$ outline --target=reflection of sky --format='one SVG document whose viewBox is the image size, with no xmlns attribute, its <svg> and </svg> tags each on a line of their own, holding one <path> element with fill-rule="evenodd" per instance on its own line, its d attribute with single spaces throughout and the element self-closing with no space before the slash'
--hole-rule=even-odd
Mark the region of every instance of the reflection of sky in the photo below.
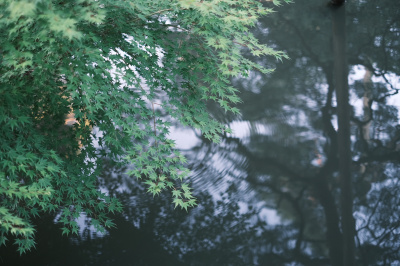
<svg viewBox="0 0 400 266">
<path fill-rule="evenodd" d="M 189 150 L 196 146 L 200 144 L 200 140 L 196 135 L 194 130 L 190 128 L 176 127 L 175 126 L 170 128 L 170 133 L 167 138 L 170 138 L 175 141 L 176 147 L 177 149 L 182 150 Z"/>
<path fill-rule="evenodd" d="M 208 191 L 213 197 L 214 201 L 221 200 L 221 193 L 224 193 L 228 189 L 230 182 L 238 183 L 238 181 L 229 173 L 231 173 L 235 176 L 243 176 L 247 173 L 241 171 L 236 166 L 236 161 L 225 158 L 217 152 L 208 156 L 200 152 L 196 154 L 196 160 L 208 160 L 207 164 L 214 168 L 221 177 L 215 176 L 214 181 L 211 185 L 207 183 L 207 187 L 204 187 L 204 183 L 200 182 L 203 189 Z M 176 148 L 180 150 L 184 150 L 188 151 L 201 144 L 201 140 L 197 136 L 199 133 L 190 128 L 176 127 L 171 127 L 170 133 L 168 137 L 174 140 L 176 144 Z M 271 225 L 276 225 L 281 223 L 281 220 L 278 215 L 276 210 L 265 207 L 265 202 L 258 202 L 255 207 L 259 210 L 259 218 Z M 233 137 L 239 138 L 246 143 L 246 139 L 250 136 L 250 129 L 252 125 L 247 121 L 234 121 L 228 125 L 234 132 L 230 135 Z M 248 186 L 241 181 L 238 185 L 240 190 L 247 191 L 246 197 L 239 201 L 240 213 L 244 213 L 248 212 L 249 202 L 244 202 L 256 197 L 250 195 L 254 192 L 248 191 Z M 259 134 L 268 134 L 270 130 L 262 123 L 255 124 L 256 130 Z M 206 178 L 201 174 L 191 173 L 197 175 L 197 178 Z"/>
<path fill-rule="evenodd" d="M 354 84 L 355 81 L 359 80 L 363 80 L 366 71 L 364 67 L 360 65 L 356 65 L 351 69 L 348 79 L 350 84 Z M 356 116 L 361 116 L 363 113 L 363 99 L 358 97 L 354 95 L 350 95 L 350 104 L 354 106 Z M 398 110 L 398 116 L 400 119 L 400 94 L 398 94 L 391 96 L 387 98 L 387 105 L 391 105 L 395 106 Z M 384 75 L 394 88 L 400 89 L 400 78 L 393 73 L 388 74 Z M 383 77 L 372 76 L 372 83 L 386 83 Z M 390 85 L 387 85 L 390 92 L 391 90 Z M 373 107 L 374 109 L 374 104 Z"/>
<path fill-rule="evenodd" d="M 255 122 L 251 123 L 248 121 L 241 121 L 237 120 L 232 122 L 228 125 L 234 132 L 230 136 L 238 138 L 245 142 L 247 137 L 251 135 L 251 130 L 255 130 L 256 134 L 267 135 L 272 133 L 273 129 L 269 126 L 262 122 Z M 199 141 L 192 129 L 184 129 L 175 127 L 171 129 L 170 137 L 176 141 L 177 148 L 186 150 L 198 145 Z M 350 84 L 352 84 L 357 80 L 362 80 L 365 74 L 365 70 L 363 66 L 357 65 L 356 64 L 350 72 L 348 79 Z M 350 96 L 350 103 L 354 108 L 357 116 L 361 116 L 363 113 L 363 104 L 362 99 L 351 93 Z M 388 105 L 394 105 L 399 111 L 399 118 L 400 116 L 400 94 L 393 95 L 395 96 L 388 97 L 387 101 Z M 387 78 L 394 88 L 400 88 L 399 77 L 393 74 L 387 74 Z M 372 76 L 372 81 L 385 83 L 385 80 L 381 77 Z M 247 80 L 254 82 L 259 82 L 261 75 L 257 75 L 252 77 Z M 311 109 L 316 109 L 315 102 L 311 101 L 305 101 Z M 336 117 L 334 117 L 333 125 L 337 129 Z M 303 122 L 306 123 L 307 118 L 305 117 L 300 117 Z M 295 124 L 298 125 L 299 121 L 297 117 L 296 118 Z M 249 86 L 249 88 L 254 88 L 259 86 Z M 290 108 L 290 105 L 285 107 Z M 291 121 L 285 121 L 289 123 Z M 254 80 L 257 76 L 258 78 Z"/>
<path fill-rule="evenodd" d="M 207 185 L 209 191 L 214 197 L 214 199 L 220 199 L 220 193 L 224 191 L 228 186 L 230 181 L 236 179 L 229 174 L 235 167 L 235 160 L 231 161 L 223 156 L 219 155 L 219 151 L 215 149 L 215 154 L 204 158 L 204 154 L 198 154 L 197 160 L 209 160 L 205 164 L 214 168 L 222 175 L 217 183 L 213 183 L 211 187 Z M 239 138 L 244 145 L 248 144 L 249 137 L 254 134 L 267 135 L 276 134 L 273 124 L 263 121 L 253 122 L 236 120 L 227 125 L 234 131 L 230 136 L 235 138 Z M 175 140 L 177 149 L 188 151 L 201 144 L 201 140 L 196 136 L 200 134 L 189 128 L 172 127 L 169 137 Z M 260 218 L 270 224 L 274 225 L 282 222 L 275 210 L 265 207 L 264 202 L 259 202 L 258 206 Z M 363 80 L 366 72 L 363 66 L 357 65 L 350 71 L 348 79 L 350 85 L 359 80 Z M 362 116 L 363 112 L 363 100 L 358 97 L 354 93 L 350 92 L 350 103 L 354 108 L 357 115 Z M 307 127 L 308 119 L 305 113 L 297 113 L 296 117 L 285 117 L 285 123 L 298 125 L 300 123 Z M 394 95 L 387 99 L 388 104 L 394 105 L 400 110 L 400 95 Z M 386 77 L 394 88 L 399 88 L 399 84 L 398 77 L 389 73 Z M 318 108 L 315 101 L 305 98 L 301 100 L 307 104 L 307 108 L 314 109 Z M 239 204 L 242 213 L 246 212 L 249 203 L 244 198 Z M 250 76 L 246 81 L 253 84 L 261 81 L 254 76 Z M 385 80 L 381 77 L 377 77 L 373 76 L 371 81 L 385 83 Z M 336 116 L 332 116 L 332 125 L 337 129 L 337 121 Z M 244 171 L 243 173 L 234 173 L 238 176 L 242 176 L 246 174 Z M 305 138 L 313 138 L 313 136 L 301 136 Z M 284 106 L 284 108 L 297 108 L 290 106 Z M 306 132 L 312 135 L 312 129 Z M 322 89 L 327 84 L 320 84 Z M 248 193 L 246 197 L 249 200 L 251 197 Z M 317 166 L 313 160 L 310 164 Z M 248 189 L 245 184 L 242 189 Z M 260 86 L 248 86 L 251 88 Z M 202 178 L 201 174 L 196 178 Z M 260 75 L 255 76 L 260 77 Z"/>
</svg>

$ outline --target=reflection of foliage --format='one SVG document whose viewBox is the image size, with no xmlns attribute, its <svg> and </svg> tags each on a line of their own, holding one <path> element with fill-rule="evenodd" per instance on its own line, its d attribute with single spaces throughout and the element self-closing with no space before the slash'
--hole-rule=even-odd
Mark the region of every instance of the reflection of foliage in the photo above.
<svg viewBox="0 0 400 266">
<path fill-rule="evenodd" d="M 188 212 L 182 211 L 174 211 L 167 196 L 163 194 L 157 199 L 151 198 L 140 185 L 122 173 L 126 171 L 107 164 L 107 169 L 100 179 L 101 186 L 112 195 L 118 196 L 126 207 L 123 214 L 116 214 L 113 218 L 118 225 L 117 229 L 108 229 L 104 236 L 95 236 L 89 226 L 85 228 L 82 234 L 73 238 L 69 241 L 51 233 L 59 228 L 52 223 L 54 217 L 47 217 L 47 223 L 39 222 L 38 250 L 28 254 L 22 258 L 13 258 L 13 256 L 4 256 L 4 262 L 15 265 L 27 263 L 34 264 L 53 264 L 60 263 L 59 255 L 47 256 L 43 253 L 58 254 L 60 247 L 64 247 L 64 251 L 73 252 L 74 256 L 70 258 L 63 258 L 63 263 L 68 264 L 79 261 L 79 265 L 89 264 L 104 265 L 128 265 L 135 261 L 134 265 L 249 265 L 260 263 L 267 260 L 275 265 L 280 265 L 291 260 L 290 249 L 286 244 L 297 234 L 293 226 L 269 225 L 257 217 L 257 209 L 251 208 L 244 212 L 240 210 L 238 200 L 231 196 L 237 192 L 234 185 L 230 186 L 227 193 L 223 195 L 220 200 L 216 201 L 208 194 L 202 193 L 197 196 L 202 203 L 198 208 L 192 209 Z M 48 234 L 42 234 L 45 229 Z M 278 248 L 280 254 L 275 254 Z M 123 189 L 119 184 L 124 184 Z"/>
<path fill-rule="evenodd" d="M 103 180 L 105 187 L 114 187 L 113 184 L 125 184 L 124 192 L 109 191 L 113 193 L 120 193 L 119 198 L 122 198 L 127 207 L 125 214 L 129 221 L 139 226 L 141 232 L 147 232 L 158 245 L 162 246 L 165 252 L 170 254 L 170 258 L 178 259 L 185 265 L 224 265 L 228 264 L 239 265 L 252 265 L 253 259 L 264 253 L 263 245 L 264 239 L 259 232 L 263 232 L 267 225 L 256 217 L 256 209 L 251 209 L 243 214 L 239 209 L 238 200 L 231 196 L 236 190 L 235 185 L 230 186 L 227 193 L 223 195 L 220 200 L 216 201 L 207 192 L 196 195 L 201 203 L 196 209 L 191 209 L 189 213 L 176 211 L 168 203 L 168 198 L 162 195 L 160 199 L 155 200 L 148 197 L 138 185 L 124 175 L 117 175 L 111 172 L 114 178 L 110 178 L 111 174 L 106 174 Z"/>
<path fill-rule="evenodd" d="M 373 187 L 366 198 L 366 202 L 362 204 L 356 212 L 356 218 L 359 223 L 358 228 L 357 240 L 359 241 L 361 257 L 370 264 L 375 264 L 384 263 L 389 264 L 400 259 L 400 219 L 399 215 L 400 211 L 400 200 L 399 196 L 400 190 L 400 182 L 399 175 L 400 163 L 395 164 L 387 164 L 385 171 L 375 173 L 375 175 L 381 175 L 385 174 L 382 181 L 372 181 Z"/>
<path fill-rule="evenodd" d="M 245 103 L 241 107 L 244 119 L 250 122 L 250 137 L 241 139 L 224 138 L 218 157 L 226 161 L 240 158 L 239 171 L 230 170 L 231 176 L 240 182 L 247 181 L 247 190 L 257 191 L 256 196 L 268 206 L 277 209 L 283 223 L 291 223 L 294 231 L 291 248 L 295 256 L 294 261 L 310 265 L 301 259 L 315 257 L 327 259 L 339 255 L 341 243 L 341 224 L 339 216 L 339 188 L 336 122 L 335 84 L 333 77 L 333 61 L 331 47 L 331 18 L 328 8 L 317 1 L 296 1 L 295 5 L 286 7 L 274 16 L 261 21 L 259 31 L 255 34 L 288 53 L 292 59 L 275 66 L 277 70 L 264 79 L 254 74 L 251 80 L 237 80 L 244 88 L 242 95 Z M 355 1 L 347 3 L 347 11 L 352 20 L 348 26 L 349 66 L 362 65 L 366 70 L 365 78 L 350 84 L 354 112 L 352 119 L 352 146 L 354 198 L 357 233 L 357 261 L 367 264 L 398 263 L 398 201 L 398 170 L 400 157 L 398 107 L 387 104 L 388 99 L 399 91 L 397 82 L 400 71 L 398 67 L 400 46 L 398 40 L 399 24 L 398 26 L 399 8 L 394 7 L 392 1 L 366 1 L 360 2 Z M 369 72 L 378 80 L 368 78 Z M 379 12 L 373 14 L 378 5 Z M 285 239 L 284 233 L 278 238 Z"/>
</svg>

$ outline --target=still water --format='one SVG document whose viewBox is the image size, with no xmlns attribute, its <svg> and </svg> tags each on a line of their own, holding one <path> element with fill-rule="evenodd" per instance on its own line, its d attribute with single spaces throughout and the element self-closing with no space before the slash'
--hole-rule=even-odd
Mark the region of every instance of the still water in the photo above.
<svg viewBox="0 0 400 266">
<path fill-rule="evenodd" d="M 123 175 L 124 170 L 109 165 L 101 177 L 102 187 L 121 199 L 126 206 L 123 214 L 114 216 L 118 229 L 112 229 L 103 235 L 95 234 L 91 228 L 86 228 L 84 218 L 80 220 L 81 236 L 70 238 L 62 237 L 55 217 L 42 217 L 37 223 L 37 249 L 21 257 L 9 250 L 1 250 L 0 263 L 7 265 L 331 265 L 342 255 L 340 249 L 345 221 L 340 219 L 342 206 L 352 203 L 341 203 L 341 193 L 339 165 L 341 158 L 349 156 L 355 237 L 355 265 L 400 265 L 400 128 L 399 119 L 400 97 L 397 93 L 400 89 L 400 1 L 386 0 L 347 0 L 345 6 L 346 24 L 340 37 L 333 30 L 333 10 L 322 0 L 295 0 L 293 4 L 278 6 L 275 14 L 262 19 L 254 30 L 256 35 L 262 42 L 287 53 L 291 59 L 276 63 L 270 58 L 253 58 L 276 70 L 267 76 L 252 72 L 248 79 L 238 78 L 232 81 L 241 91 L 241 117 L 230 116 L 210 105 L 210 112 L 233 128 L 234 133 L 223 137 L 221 145 L 210 143 L 197 132 L 177 127 L 173 136 L 187 158 L 192 172 L 191 182 L 199 201 L 199 206 L 187 212 L 173 209 L 169 195 L 152 198 L 136 180 Z M 349 119 L 351 144 L 344 157 L 339 151 L 340 141 L 337 134 L 339 109 L 335 89 L 339 84 L 334 73 L 338 70 L 335 61 L 344 57 L 351 110 Z M 333 44 L 337 38 L 345 42 L 347 54 L 338 54 Z"/>
</svg>

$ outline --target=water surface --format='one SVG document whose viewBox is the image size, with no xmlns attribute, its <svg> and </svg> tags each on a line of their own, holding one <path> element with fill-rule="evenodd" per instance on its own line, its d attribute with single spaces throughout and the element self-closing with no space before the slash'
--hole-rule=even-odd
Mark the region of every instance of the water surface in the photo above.
<svg viewBox="0 0 400 266">
<path fill-rule="evenodd" d="M 333 9 L 322 0 L 296 0 L 293 4 L 280 6 L 273 15 L 260 20 L 254 32 L 261 41 L 288 54 L 291 59 L 279 63 L 269 58 L 252 58 L 276 70 L 270 76 L 252 72 L 248 79 L 238 78 L 232 81 L 241 91 L 241 117 L 233 117 L 210 105 L 210 112 L 233 128 L 234 134 L 223 136 L 221 145 L 210 143 L 198 133 L 185 128 L 176 128 L 174 136 L 188 159 L 192 173 L 191 182 L 199 199 L 199 206 L 187 212 L 173 208 L 168 194 L 153 198 L 137 180 L 123 176 L 124 170 L 109 164 L 101 177 L 102 187 L 120 198 L 126 206 L 124 214 L 113 217 L 118 227 L 101 236 L 83 226 L 80 237 L 62 238 L 55 216 L 41 217 L 37 222 L 37 249 L 19 258 L 10 248 L 1 250 L 1 261 L 6 265 L 331 265 L 336 254 L 335 246 L 342 238 L 339 160 L 338 115 L 340 111 L 335 91 L 338 85 L 335 75 L 335 59 L 344 58 L 351 110 L 349 120 L 351 144 L 348 148 L 353 201 L 353 214 L 355 225 L 355 256 L 357 265 L 400 265 L 400 197 L 400 130 L 399 119 L 400 97 L 400 1 L 347 0 L 345 6 L 346 24 L 342 35 L 333 32 Z M 335 52 L 333 43 L 344 36 L 346 53 L 339 54 Z"/>
</svg>

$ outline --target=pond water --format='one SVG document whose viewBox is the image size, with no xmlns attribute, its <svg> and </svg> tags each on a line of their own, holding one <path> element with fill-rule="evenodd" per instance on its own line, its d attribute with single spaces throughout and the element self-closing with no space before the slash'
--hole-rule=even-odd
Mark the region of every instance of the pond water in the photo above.
<svg viewBox="0 0 400 266">
<path fill-rule="evenodd" d="M 192 173 L 191 182 L 200 205 L 186 212 L 173 208 L 169 194 L 153 198 L 137 180 L 123 176 L 124 169 L 109 165 L 100 178 L 102 187 L 121 199 L 125 206 L 124 214 L 113 216 L 118 228 L 101 235 L 84 226 L 85 218 L 80 219 L 82 229 L 80 237 L 63 238 L 55 216 L 42 217 L 37 220 L 37 249 L 20 257 L 9 249 L 0 250 L 0 263 L 7 265 L 335 265 L 335 258 L 343 256 L 337 247 L 341 246 L 346 220 L 340 218 L 342 206 L 351 206 L 351 202 L 341 202 L 342 192 L 339 164 L 348 157 L 355 230 L 355 265 L 400 265 L 400 126 L 399 121 L 400 97 L 400 1 L 382 0 L 347 0 L 345 6 L 345 26 L 340 36 L 334 30 L 334 10 L 321 0 L 296 0 L 291 4 L 286 4 L 276 8 L 276 13 L 260 20 L 254 32 L 261 41 L 276 49 L 285 51 L 291 58 L 277 63 L 271 58 L 252 58 L 276 70 L 270 75 L 251 73 L 250 78 L 238 78 L 232 81 L 241 91 L 241 117 L 227 115 L 210 104 L 210 112 L 233 128 L 234 134 L 224 136 L 218 145 L 209 142 L 199 133 L 186 128 L 176 127 L 172 136 L 187 157 Z M 348 120 L 350 145 L 343 151 L 337 131 L 340 120 L 340 100 L 335 91 L 340 85 L 336 74 L 339 68 L 347 74 L 350 109 Z M 344 44 L 348 53 L 338 53 L 335 42 Z M 344 58 L 342 68 L 336 63 Z"/>
</svg>

